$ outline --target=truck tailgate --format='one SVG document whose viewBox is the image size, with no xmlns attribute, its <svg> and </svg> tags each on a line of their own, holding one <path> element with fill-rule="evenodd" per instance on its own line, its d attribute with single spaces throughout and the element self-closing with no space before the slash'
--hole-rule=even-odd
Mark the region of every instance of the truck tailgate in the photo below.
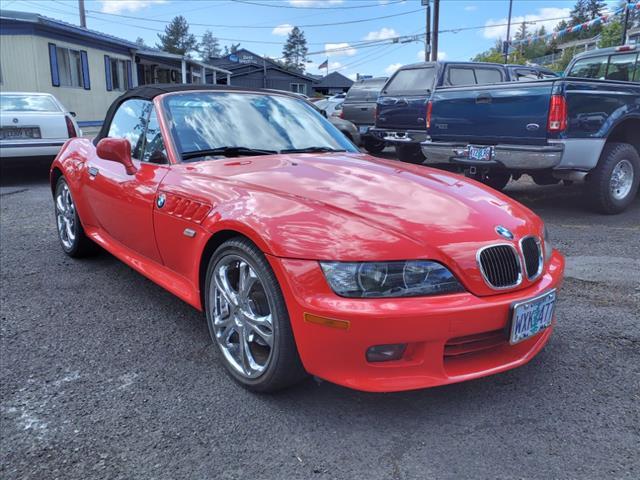
<svg viewBox="0 0 640 480">
<path fill-rule="evenodd" d="M 437 89 L 432 96 L 432 110 L 430 136 L 435 141 L 451 141 L 484 144 L 546 144 L 547 134 L 547 121 L 550 99 L 554 82 L 542 80 L 524 83 L 494 84 L 494 85 Z"/>
<path fill-rule="evenodd" d="M 378 98 L 378 114 L 376 123 L 376 127 L 383 128 L 410 130 L 426 130 L 426 107 L 427 99 L 426 95 L 400 95 L 396 96 L 386 96 Z"/>
<path fill-rule="evenodd" d="M 345 101 L 343 104 L 343 118 L 350 121 L 356 125 L 374 125 L 375 121 L 375 113 L 376 105 L 375 101 L 369 102 L 349 102 Z"/>
</svg>

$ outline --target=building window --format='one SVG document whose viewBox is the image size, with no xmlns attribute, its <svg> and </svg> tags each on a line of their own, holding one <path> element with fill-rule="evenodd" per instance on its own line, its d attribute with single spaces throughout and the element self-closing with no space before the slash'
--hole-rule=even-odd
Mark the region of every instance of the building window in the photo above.
<svg viewBox="0 0 640 480">
<path fill-rule="evenodd" d="M 58 70 L 60 86 L 83 87 L 83 76 L 82 63 L 80 51 L 62 47 L 56 47 L 56 51 L 58 62 Z"/>
<path fill-rule="evenodd" d="M 113 90 L 125 91 L 129 85 L 128 72 L 126 61 L 113 58 L 111 58 L 111 70 L 112 82 Z"/>
<path fill-rule="evenodd" d="M 306 95 L 307 91 L 306 86 L 307 88 L 307 85 L 303 83 L 292 83 L 290 84 L 291 90 L 292 92 Z"/>
</svg>

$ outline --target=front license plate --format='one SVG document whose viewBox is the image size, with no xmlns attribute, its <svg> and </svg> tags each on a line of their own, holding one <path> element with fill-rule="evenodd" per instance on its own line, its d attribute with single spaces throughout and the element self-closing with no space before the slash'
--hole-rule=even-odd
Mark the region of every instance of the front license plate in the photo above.
<svg viewBox="0 0 640 480">
<path fill-rule="evenodd" d="M 491 161 L 493 156 L 493 147 L 491 146 L 482 147 L 476 146 L 468 146 L 468 156 L 470 160 L 483 161 Z"/>
<path fill-rule="evenodd" d="M 556 296 L 556 291 L 552 290 L 536 298 L 514 304 L 512 308 L 512 321 L 510 339 L 510 344 L 515 344 L 527 339 L 539 333 L 551 325 L 555 306 Z"/>
<path fill-rule="evenodd" d="M 37 139 L 41 138 L 40 129 L 37 127 L 3 127 L 0 132 L 1 138 L 6 139 Z"/>
</svg>

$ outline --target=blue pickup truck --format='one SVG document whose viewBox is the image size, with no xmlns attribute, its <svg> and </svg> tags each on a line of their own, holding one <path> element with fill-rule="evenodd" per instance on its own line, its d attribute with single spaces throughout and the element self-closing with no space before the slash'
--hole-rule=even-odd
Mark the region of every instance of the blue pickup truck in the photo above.
<svg viewBox="0 0 640 480">
<path fill-rule="evenodd" d="M 554 78 L 558 75 L 546 68 L 518 65 L 505 65 L 493 63 L 473 62 L 422 62 L 401 67 L 385 84 L 378 97 L 376 112 L 375 128 L 370 131 L 377 138 L 395 146 L 398 157 L 402 161 L 421 164 L 425 159 L 422 153 L 420 144 L 427 139 L 426 120 L 428 101 L 437 87 L 480 85 L 514 81 L 528 81 L 533 79 Z"/>
<path fill-rule="evenodd" d="M 523 174 L 529 174 L 537 184 L 552 184 L 563 180 L 568 182 L 585 181 L 587 198 L 596 210 L 610 214 L 621 212 L 632 203 L 638 191 L 640 176 L 640 65 L 638 48 L 634 45 L 590 51 L 575 57 L 567 68 L 564 78 L 479 86 L 438 88 L 431 96 L 427 108 L 428 137 L 422 141 L 422 151 L 429 164 L 466 174 L 499 189 L 503 188 L 511 178 L 517 179 Z"/>
</svg>

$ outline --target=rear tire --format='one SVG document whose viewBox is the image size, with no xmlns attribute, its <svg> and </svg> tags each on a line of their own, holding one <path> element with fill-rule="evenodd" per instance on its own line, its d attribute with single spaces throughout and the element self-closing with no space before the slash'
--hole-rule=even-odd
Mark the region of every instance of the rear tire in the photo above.
<svg viewBox="0 0 640 480">
<path fill-rule="evenodd" d="M 487 185 L 496 190 L 501 191 L 506 187 L 511 178 L 511 174 L 507 171 L 495 170 L 491 170 L 482 178 L 481 182 Z"/>
<path fill-rule="evenodd" d="M 306 377 L 296 346 L 285 301 L 274 273 L 261 251 L 250 241 L 240 236 L 225 242 L 216 249 L 208 264 L 205 286 L 205 311 L 210 334 L 220 352 L 227 371 L 239 383 L 247 389 L 258 392 L 273 392 L 294 385 Z"/>
<path fill-rule="evenodd" d="M 640 157 L 638 152 L 632 145 L 627 143 L 612 142 L 605 145 L 596 168 L 590 175 L 586 187 L 586 193 L 593 208 L 600 213 L 609 214 L 616 214 L 622 212 L 632 203 L 636 196 L 640 180 Z"/>
<path fill-rule="evenodd" d="M 368 137 L 364 137 L 363 145 L 366 151 L 371 154 L 377 154 L 381 153 L 384 149 L 386 145 L 385 141 L 378 140 L 374 138 Z"/>
<path fill-rule="evenodd" d="M 398 159 L 403 162 L 415 164 L 422 164 L 426 159 L 421 150 L 420 146 L 412 144 L 396 144 L 396 151 Z"/>
<path fill-rule="evenodd" d="M 58 235 L 63 251 L 69 256 L 75 258 L 79 258 L 94 255 L 98 250 L 98 246 L 86 236 L 79 217 L 69 188 L 65 178 L 61 176 L 57 182 L 54 197 L 54 208 L 56 219 L 56 224 Z"/>
</svg>

